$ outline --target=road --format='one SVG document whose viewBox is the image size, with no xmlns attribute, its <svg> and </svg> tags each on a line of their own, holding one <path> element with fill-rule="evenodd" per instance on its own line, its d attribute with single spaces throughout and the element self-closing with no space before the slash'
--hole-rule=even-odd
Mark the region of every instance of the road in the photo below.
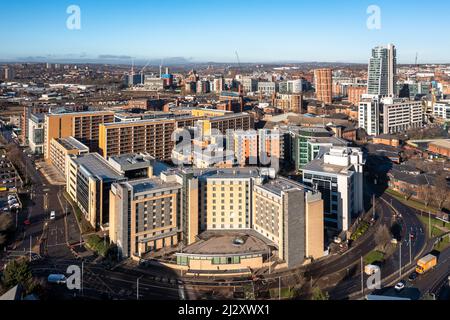
<svg viewBox="0 0 450 320">
<path fill-rule="evenodd" d="M 75 241 L 80 238 L 78 227 L 76 225 L 76 216 L 69 211 L 66 215 L 66 204 L 62 195 L 63 187 L 50 185 L 39 171 L 36 170 L 35 157 L 25 152 L 21 152 L 19 159 L 15 159 L 16 162 L 22 162 L 25 166 L 25 174 L 31 183 L 31 187 L 24 191 L 21 196 L 25 209 L 17 215 L 17 221 L 18 229 L 15 243 L 8 247 L 8 256 L 12 258 L 22 255 L 29 255 L 31 246 L 33 252 L 37 254 L 44 254 L 58 258 L 73 258 L 72 253 L 66 243 Z M 10 142 L 18 144 L 12 139 L 10 131 L 2 129 L 3 136 Z M 50 211 L 55 211 L 57 219 L 50 221 Z M 41 239 L 44 244 L 43 246 L 44 250 L 39 250 Z M 23 224 L 27 219 L 31 223 L 28 225 Z"/>
</svg>

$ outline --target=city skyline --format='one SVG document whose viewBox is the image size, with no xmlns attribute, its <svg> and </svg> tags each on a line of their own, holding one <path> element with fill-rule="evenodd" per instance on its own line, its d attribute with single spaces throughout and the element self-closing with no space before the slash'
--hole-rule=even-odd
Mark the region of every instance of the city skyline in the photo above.
<svg viewBox="0 0 450 320">
<path fill-rule="evenodd" d="M 1 14 L 0 27 L 8 32 L 8 37 L 0 49 L 0 60 L 4 61 L 103 60 L 111 60 L 130 65 L 131 59 L 144 60 L 154 60 L 180 57 L 187 62 L 198 63 L 202 62 L 237 63 L 235 51 L 239 53 L 242 63 L 321 62 L 368 63 L 370 51 L 373 47 L 390 43 L 396 43 L 399 64 L 414 63 L 418 53 L 420 63 L 450 63 L 445 54 L 450 48 L 449 41 L 440 41 L 439 31 L 434 35 L 424 28 L 415 29 L 420 14 L 414 0 L 407 6 L 386 1 L 355 1 L 327 3 L 307 3 L 303 1 L 288 1 L 284 3 L 247 1 L 243 4 L 233 0 L 225 6 L 199 0 L 189 4 L 178 1 L 167 3 L 144 3 L 136 2 L 132 5 L 123 5 L 116 1 L 90 3 L 83 0 L 75 2 L 62 1 L 56 5 L 51 1 L 44 1 L 37 4 L 30 1 L 26 7 L 22 4 L 4 3 Z M 449 27 L 445 17 L 446 7 L 450 8 L 449 4 L 441 1 L 440 10 L 429 17 L 421 17 L 421 23 L 432 23 L 436 31 Z M 81 11 L 81 30 L 69 30 L 65 23 L 70 16 L 66 9 L 72 5 L 78 5 Z M 380 7 L 381 29 L 369 29 L 366 24 L 371 15 L 367 10 L 372 4 Z"/>
</svg>

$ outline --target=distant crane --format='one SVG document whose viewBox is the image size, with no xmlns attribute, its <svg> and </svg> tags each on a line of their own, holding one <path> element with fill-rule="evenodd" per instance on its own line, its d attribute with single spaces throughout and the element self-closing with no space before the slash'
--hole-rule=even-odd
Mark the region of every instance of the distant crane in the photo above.
<svg viewBox="0 0 450 320">
<path fill-rule="evenodd" d="M 148 61 L 146 65 L 142 68 L 140 72 L 141 78 L 141 84 L 144 84 L 144 73 L 145 69 L 149 66 L 151 61 Z"/>
<path fill-rule="evenodd" d="M 235 52 L 237 59 L 239 70 L 240 71 L 242 71 L 241 63 L 239 55 L 237 51 L 235 51 Z"/>
<path fill-rule="evenodd" d="M 415 63 L 416 69 L 417 67 L 417 72 L 421 71 L 420 70 L 420 68 L 418 62 L 418 53 L 416 53 Z"/>
</svg>

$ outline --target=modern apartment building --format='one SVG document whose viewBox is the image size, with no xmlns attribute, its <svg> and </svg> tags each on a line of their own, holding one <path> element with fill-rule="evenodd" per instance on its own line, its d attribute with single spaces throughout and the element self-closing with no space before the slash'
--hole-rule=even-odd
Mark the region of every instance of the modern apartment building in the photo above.
<svg viewBox="0 0 450 320">
<path fill-rule="evenodd" d="M 68 156 L 77 156 L 89 153 L 89 148 L 80 142 L 76 139 L 72 137 L 52 139 L 50 146 L 50 162 L 63 176 L 67 176 L 67 168 Z"/>
<path fill-rule="evenodd" d="M 303 168 L 303 182 L 321 192 L 324 203 L 324 213 L 325 225 L 333 230 L 340 231 L 347 231 L 350 227 L 353 217 L 355 217 L 363 211 L 363 169 L 365 162 L 362 151 L 358 148 L 334 147 L 320 158 L 312 161 Z"/>
<path fill-rule="evenodd" d="M 369 61 L 368 74 L 368 94 L 393 97 L 396 92 L 396 72 L 397 66 L 396 49 L 394 45 L 390 44 L 386 46 L 378 46 L 372 49 L 372 55 Z"/>
<path fill-rule="evenodd" d="M 106 158 L 120 155 L 138 153 L 147 153 L 159 160 L 167 161 L 171 159 L 172 151 L 175 145 L 172 139 L 172 135 L 176 128 L 176 120 L 156 119 L 154 120 L 146 120 L 131 122 L 109 123 L 102 124 L 99 129 L 100 133 L 99 148 L 102 155 Z"/>
<path fill-rule="evenodd" d="M 91 151 L 97 151 L 99 146 L 99 129 L 101 124 L 114 122 L 114 112 L 108 111 L 95 111 L 91 112 L 64 113 L 56 114 L 49 114 L 45 116 L 45 142 L 44 146 L 45 158 L 47 161 L 50 157 L 50 144 L 52 139 L 65 138 L 72 136 L 79 141 L 89 147 Z"/>
<path fill-rule="evenodd" d="M 353 86 L 349 86 L 347 90 L 348 100 L 351 103 L 357 107 L 362 100 L 362 96 L 365 94 L 367 94 L 367 86 L 357 86 L 351 85 Z"/>
<path fill-rule="evenodd" d="M 320 193 L 313 191 L 305 186 L 284 178 L 277 178 L 266 183 L 254 186 L 253 197 L 253 229 L 260 234 L 276 244 L 279 259 L 285 260 L 289 268 L 299 265 L 304 262 L 305 258 L 312 258 L 317 259 L 323 257 L 324 253 L 324 231 L 323 208 L 323 201 Z"/>
<path fill-rule="evenodd" d="M 373 136 L 377 136 L 382 132 L 380 127 L 380 115 L 382 111 L 381 109 L 380 100 L 379 96 L 371 95 L 363 95 L 362 99 L 359 104 L 358 115 L 358 126 L 366 131 L 368 135 Z"/>
<path fill-rule="evenodd" d="M 433 109 L 433 115 L 442 119 L 446 121 L 450 121 L 450 103 L 446 102 L 447 103 L 440 102 L 438 102 L 434 104 Z"/>
<path fill-rule="evenodd" d="M 242 130 L 246 131 L 254 128 L 254 122 L 253 118 L 250 114 L 244 113 L 240 113 L 234 114 L 232 113 L 221 116 L 211 117 L 205 120 L 201 120 L 197 122 L 198 127 L 202 136 L 208 136 L 212 134 L 212 129 L 223 134 L 227 134 L 227 130 Z"/>
<path fill-rule="evenodd" d="M 242 80 L 242 85 L 245 92 L 245 93 L 256 92 L 258 88 L 258 84 L 257 80 L 249 77 L 244 77 Z"/>
<path fill-rule="evenodd" d="M 274 98 L 272 102 L 273 102 L 273 106 L 280 109 L 284 112 L 286 113 L 290 113 L 291 112 L 300 114 L 302 113 L 303 97 L 301 94 L 277 94 Z"/>
<path fill-rule="evenodd" d="M 265 95 L 270 95 L 274 94 L 278 91 L 278 87 L 276 83 L 274 82 L 258 82 L 258 92 Z"/>
<path fill-rule="evenodd" d="M 326 104 L 332 104 L 332 69 L 328 68 L 324 68 L 322 69 L 318 69 L 314 70 L 314 75 L 316 95 L 316 98 Z"/>
<path fill-rule="evenodd" d="M 227 136 L 227 149 L 233 152 L 237 162 L 241 167 L 248 165 L 258 165 L 258 133 L 254 130 L 247 131 L 239 130 L 233 132 Z"/>
<path fill-rule="evenodd" d="M 29 146 L 33 153 L 41 155 L 44 153 L 44 132 L 45 122 L 44 124 L 45 119 L 44 114 L 31 114 L 28 121 L 28 138 Z"/>
<path fill-rule="evenodd" d="M 165 182 L 156 177 L 146 179 L 126 182 L 114 183 L 111 188 L 110 195 L 110 215 L 109 234 L 111 241 L 117 245 L 119 249 L 121 257 L 126 258 L 132 257 L 136 258 L 140 257 L 144 254 L 156 251 L 163 248 L 177 246 L 179 241 L 180 231 L 181 185 L 177 183 Z"/>
</svg>

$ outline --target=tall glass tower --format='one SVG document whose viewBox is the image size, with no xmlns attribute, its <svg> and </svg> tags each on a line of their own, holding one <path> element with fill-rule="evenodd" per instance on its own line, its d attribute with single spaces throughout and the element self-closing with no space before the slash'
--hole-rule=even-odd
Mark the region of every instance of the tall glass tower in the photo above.
<svg viewBox="0 0 450 320">
<path fill-rule="evenodd" d="M 375 47 L 372 51 L 372 56 L 369 61 L 368 80 L 368 94 L 386 96 L 394 96 L 395 92 L 397 59 L 396 58 L 396 47 L 392 44 Z"/>
</svg>

